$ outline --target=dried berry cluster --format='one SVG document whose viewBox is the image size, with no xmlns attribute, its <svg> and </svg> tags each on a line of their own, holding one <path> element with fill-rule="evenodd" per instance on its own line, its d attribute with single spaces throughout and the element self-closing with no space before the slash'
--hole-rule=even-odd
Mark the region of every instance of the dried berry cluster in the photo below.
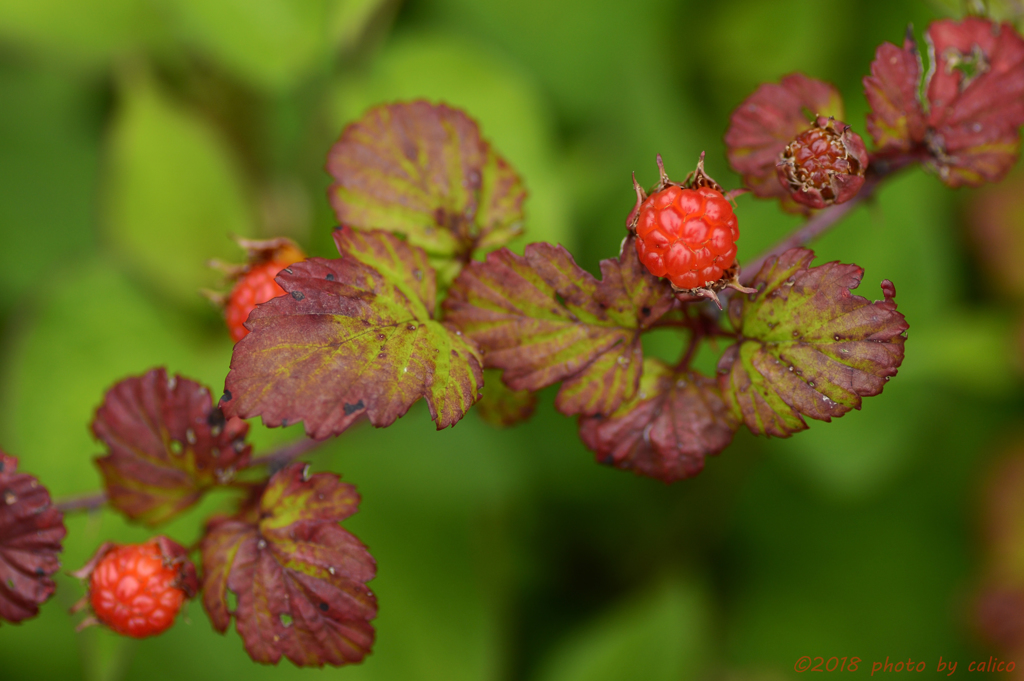
<svg viewBox="0 0 1024 681">
<path fill-rule="evenodd" d="M 220 402 L 194 381 L 156 369 L 113 385 L 96 413 L 91 429 L 108 451 L 97 460 L 109 505 L 133 520 L 157 526 L 195 504 L 211 489 L 229 487 L 241 492 L 234 512 L 210 518 L 197 549 L 201 569 L 197 575 L 185 549 L 163 538 L 133 547 L 103 546 L 84 571 L 93 618 L 128 636 L 150 635 L 169 627 L 182 601 L 199 593 L 217 631 L 234 625 L 254 661 L 315 666 L 359 662 L 372 649 L 377 602 L 367 583 L 375 576 L 375 562 L 361 542 L 338 524 L 357 510 L 360 499 L 352 486 L 284 457 L 253 459 L 244 419 L 260 416 L 269 427 L 302 422 L 310 439 L 338 435 L 360 420 L 389 426 L 422 397 L 439 429 L 456 423 L 485 395 L 486 418 L 507 426 L 532 414 L 534 392 L 557 384 L 556 409 L 578 419 L 580 437 L 602 463 L 669 482 L 693 476 L 745 426 L 754 434 L 783 437 L 807 428 L 806 418 L 830 421 L 880 392 L 902 363 L 908 324 L 896 307 L 894 284 L 883 279 L 881 301 L 855 295 L 864 273 L 856 264 L 814 264 L 799 235 L 741 269 L 736 248 L 743 213 L 729 202 L 745 189 L 812 217 L 818 231 L 840 217 L 833 205 L 863 200 L 888 174 L 919 162 L 952 187 L 998 180 L 1018 157 L 1018 128 L 1024 121 L 1024 42 L 1010 27 L 974 18 L 933 23 L 925 35 L 936 61 L 925 81 L 914 40 L 880 46 L 865 82 L 873 152 L 846 123 L 836 88 L 798 73 L 761 87 L 735 109 L 726 134 L 729 161 L 745 187 L 727 192 L 698 167 L 683 183 L 664 173 L 649 192 L 634 184 L 637 198 L 619 254 L 600 263 L 600 278 L 580 268 L 565 247 L 531 242 L 518 254 L 504 247 L 523 230 L 524 183 L 463 111 L 422 101 L 379 106 L 345 129 L 329 154 L 330 200 L 341 226 L 333 232 L 339 258 L 305 258 L 289 241 L 245 242 L 251 262 L 229 270 L 235 289 L 221 298 L 236 345 Z M 0 618 L 15 622 L 31 617 L 51 594 L 64 525 L 46 490 L 0 454 Z M 663 326 L 680 330 L 684 349 L 674 365 L 643 354 L 642 337 Z M 723 348 L 713 377 L 691 366 L 697 349 L 708 340 Z"/>
</svg>

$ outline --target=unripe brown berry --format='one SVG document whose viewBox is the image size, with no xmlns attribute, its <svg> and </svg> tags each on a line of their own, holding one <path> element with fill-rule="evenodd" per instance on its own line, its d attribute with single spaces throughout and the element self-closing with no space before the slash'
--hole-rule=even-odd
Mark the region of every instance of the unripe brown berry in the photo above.
<svg viewBox="0 0 1024 681">
<path fill-rule="evenodd" d="M 817 209 L 850 200 L 858 193 L 865 180 L 864 176 L 868 163 L 868 156 L 863 141 L 846 123 L 818 115 L 814 126 L 797 136 L 782 153 L 777 168 L 777 175 L 782 186 L 789 190 L 793 199 L 799 203 Z"/>
</svg>

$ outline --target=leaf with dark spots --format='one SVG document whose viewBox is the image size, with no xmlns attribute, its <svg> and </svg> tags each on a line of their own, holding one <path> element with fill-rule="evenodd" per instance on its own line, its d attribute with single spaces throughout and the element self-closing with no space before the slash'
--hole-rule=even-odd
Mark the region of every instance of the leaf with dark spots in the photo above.
<svg viewBox="0 0 1024 681">
<path fill-rule="evenodd" d="M 935 62 L 926 89 L 929 102 L 927 144 L 934 157 L 929 163 L 949 187 L 972 186 L 1000 180 L 1016 162 L 1020 146 L 1019 129 L 1024 122 L 1024 39 L 1008 24 L 996 24 L 983 18 L 969 17 L 961 21 L 943 20 L 932 23 L 925 35 Z"/>
<path fill-rule="evenodd" d="M 231 398 L 222 403 L 227 414 L 247 418 L 259 415 L 269 427 L 303 421 L 309 437 L 321 438 L 340 433 L 364 415 L 377 427 L 389 426 L 419 399 L 424 398 L 439 429 L 455 424 L 478 398 L 482 380 L 482 361 L 476 346 L 453 329 L 433 319 L 437 285 L 424 251 L 387 232 L 377 231 L 362 232 L 347 227 L 334 232 L 341 259 L 314 258 L 292 265 L 292 274 L 280 273 L 276 280 L 288 292 L 303 290 L 304 297 L 282 296 L 257 307 L 246 322 L 251 333 L 236 345 L 225 387 Z"/>
<path fill-rule="evenodd" d="M 834 86 L 799 73 L 793 73 L 782 78 L 779 84 L 764 83 L 732 112 L 725 140 L 730 166 L 742 177 L 743 184 L 760 197 L 788 197 L 788 190 L 779 182 L 776 169 L 780 154 L 797 135 L 809 129 L 817 116 L 832 116 L 840 120 L 844 119 L 842 99 Z"/>
<path fill-rule="evenodd" d="M 537 402 L 536 393 L 524 390 L 514 391 L 507 387 L 503 381 L 499 370 L 491 369 L 486 369 L 484 373 L 484 387 L 480 401 L 475 406 L 478 415 L 486 422 L 494 426 L 501 428 L 512 426 L 526 420 L 531 417 L 535 410 Z"/>
<path fill-rule="evenodd" d="M 298 666 L 341 665 L 360 662 L 371 650 L 375 634 L 370 622 L 377 614 L 376 598 L 365 584 L 375 577 L 376 565 L 363 543 L 337 524 L 357 511 L 360 498 L 353 487 L 331 473 L 308 474 L 307 465 L 296 462 L 272 476 L 256 506 L 233 517 L 212 520 L 200 544 L 203 568 L 203 602 L 215 629 L 224 634 L 233 618 L 247 652 L 257 663 L 278 664 L 282 654 Z M 233 612 L 228 602 L 228 591 L 238 598 Z"/>
<path fill-rule="evenodd" d="M 610 413 L 635 394 L 643 361 L 639 335 L 672 307 L 674 300 L 669 283 L 651 276 L 637 259 L 632 236 L 624 242 L 619 258 L 602 261 L 600 281 L 578 267 L 564 247 L 542 243 L 528 244 L 522 257 L 503 249 L 489 255 L 485 261 L 471 263 L 456 280 L 445 302 L 446 318 L 481 346 L 487 366 L 504 370 L 503 379 L 511 389 L 535 391 L 563 380 L 555 406 L 565 414 Z"/>
<path fill-rule="evenodd" d="M 871 108 L 866 119 L 866 127 L 879 151 L 894 149 L 905 151 L 924 139 L 926 128 L 925 114 L 922 108 L 919 95 L 922 73 L 921 57 L 909 28 L 902 48 L 890 43 L 883 43 L 876 51 L 875 58 L 871 65 L 871 75 L 863 78 L 866 98 Z"/>
<path fill-rule="evenodd" d="M 96 460 L 112 506 L 131 518 L 151 525 L 164 522 L 197 502 L 207 490 L 217 485 L 230 483 L 236 471 L 248 465 L 252 447 L 244 442 L 249 426 L 239 418 L 226 418 L 220 408 L 213 405 L 209 388 L 180 375 L 169 379 L 165 369 L 158 367 L 139 377 L 126 378 L 109 389 L 92 422 L 92 433 L 106 445 L 108 454 Z"/>
<path fill-rule="evenodd" d="M 62 513 L 52 505 L 49 492 L 31 475 L 17 472 L 17 460 L 0 451 L 0 620 L 17 623 L 37 615 L 41 604 L 48 600 L 54 593 L 56 586 L 51 576 L 59 570 L 60 564 L 58 557 L 62 550 L 62 541 L 66 534 Z"/>
<path fill-rule="evenodd" d="M 882 281 L 884 300 L 872 302 L 850 292 L 862 282 L 862 268 L 833 262 L 810 268 L 814 253 L 805 249 L 792 249 L 766 262 L 751 284 L 759 293 L 734 296 L 729 305 L 729 319 L 740 335 L 740 341 L 726 350 L 718 363 L 719 381 L 725 401 L 753 433 L 783 437 L 806 428 L 803 416 L 828 421 L 860 406 L 862 397 L 879 394 L 890 377 L 895 376 L 904 356 L 904 340 L 908 325 L 894 302 L 895 290 L 891 282 Z"/>
<path fill-rule="evenodd" d="M 579 430 L 582 441 L 593 450 L 599 462 L 669 483 L 694 476 L 702 470 L 707 456 L 718 454 L 730 443 L 738 425 L 723 400 L 715 380 L 695 372 L 674 370 L 657 359 L 646 359 L 640 386 L 634 398 L 607 417 L 598 415 L 580 419 Z"/>
<path fill-rule="evenodd" d="M 522 231 L 522 206 L 526 193 L 516 172 L 481 136 L 477 124 L 462 111 L 446 106 L 417 101 L 381 106 L 370 110 L 358 121 L 349 125 L 329 153 L 327 168 L 335 180 L 328 193 L 340 223 L 363 229 L 382 229 L 405 236 L 409 242 L 424 249 L 432 258 L 468 260 L 475 250 L 491 250 L 507 243 Z"/>
</svg>

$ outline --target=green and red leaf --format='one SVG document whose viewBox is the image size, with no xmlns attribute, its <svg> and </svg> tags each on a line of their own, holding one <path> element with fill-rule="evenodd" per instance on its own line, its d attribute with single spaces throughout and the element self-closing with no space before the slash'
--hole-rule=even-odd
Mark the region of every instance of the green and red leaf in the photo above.
<svg viewBox="0 0 1024 681">
<path fill-rule="evenodd" d="M 675 304 L 668 282 L 654 277 L 639 263 L 631 236 L 624 242 L 619 258 L 601 261 L 601 281 L 579 268 L 564 247 L 543 243 L 528 244 L 522 257 L 504 249 L 490 254 L 484 262 L 475 262 L 466 267 L 455 282 L 445 302 L 446 318 L 483 349 L 486 366 L 504 370 L 503 379 L 511 389 L 533 391 L 563 381 L 555 406 L 565 414 L 610 414 L 637 392 L 643 361 L 640 334 Z"/>
<path fill-rule="evenodd" d="M 967 17 L 961 21 L 943 20 L 931 23 L 925 36 L 933 62 L 924 85 L 926 106 L 921 103 L 918 93 L 921 86 L 922 68 L 919 53 L 909 32 L 902 49 L 887 43 L 880 47 L 871 66 L 872 74 L 864 79 L 865 91 L 871 110 L 867 116 L 868 128 L 881 151 L 906 151 L 916 147 L 928 153 L 926 163 L 949 187 L 974 186 L 1001 179 L 1015 163 L 1020 147 L 1019 128 L 1024 122 L 1024 41 L 1009 24 L 1000 24 L 978 17 Z"/>
<path fill-rule="evenodd" d="M 151 525 L 165 521 L 197 502 L 209 488 L 231 482 L 236 471 L 247 466 L 252 447 L 244 442 L 249 426 L 239 418 L 226 418 L 219 407 L 213 405 L 209 389 L 190 379 L 179 376 L 169 378 L 164 368 L 158 368 L 138 377 L 125 378 L 109 390 L 92 423 L 92 433 L 107 446 L 107 455 L 96 459 L 112 506 L 131 518 Z"/>
<path fill-rule="evenodd" d="M 640 475 L 656 478 L 668 483 L 694 476 L 702 470 L 707 456 L 718 454 L 730 443 L 738 425 L 725 403 L 715 380 L 692 371 L 678 371 L 655 359 L 646 359 L 640 387 L 634 398 L 606 417 L 601 415 L 581 418 L 579 428 L 581 440 L 593 450 L 598 461 L 622 469 L 629 469 Z"/>
<path fill-rule="evenodd" d="M 725 138 L 730 166 L 742 177 L 743 184 L 759 197 L 788 197 L 788 191 L 778 180 L 776 168 L 781 153 L 796 136 L 810 128 L 818 115 L 844 120 L 841 95 L 834 86 L 799 73 L 784 76 L 778 84 L 764 83 L 733 111 Z"/>
<path fill-rule="evenodd" d="M 339 222 L 362 229 L 379 229 L 403 235 L 409 242 L 424 249 L 439 267 L 442 260 L 468 261 L 476 250 L 488 251 L 505 244 L 522 232 L 523 204 L 526 193 L 516 172 L 481 136 L 477 123 L 460 110 L 423 101 L 385 105 L 370 110 L 358 121 L 347 126 L 329 154 L 326 167 L 335 180 L 328 193 Z"/>
<path fill-rule="evenodd" d="M 235 346 L 222 405 L 226 413 L 244 418 L 260 415 L 269 427 L 304 421 L 307 434 L 317 439 L 340 433 L 362 416 L 378 427 L 390 425 L 419 399 L 424 398 L 439 429 L 455 424 L 479 397 L 482 381 L 482 360 L 475 345 L 452 328 L 435 320 L 436 290 L 435 276 L 424 251 L 385 231 L 357 231 L 348 227 L 334 231 L 340 259 L 312 258 L 283 270 L 276 279 L 288 294 L 260 305 L 252 312 L 246 326 L 252 331 Z"/>
<path fill-rule="evenodd" d="M 52 596 L 56 587 L 52 577 L 60 568 L 59 556 L 66 531 L 62 513 L 52 505 L 49 492 L 31 475 L 16 472 L 17 460 L 0 451 L 0 620 L 17 623 L 37 615 L 41 604 Z"/>
<path fill-rule="evenodd" d="M 733 412 L 753 433 L 784 437 L 807 427 L 803 416 L 828 421 L 860 406 L 862 397 L 879 394 L 903 361 L 906 320 L 896 309 L 894 285 L 888 281 L 882 281 L 884 300 L 872 302 L 850 292 L 862 282 L 862 268 L 833 262 L 810 268 L 814 253 L 805 249 L 793 249 L 767 260 L 751 284 L 759 293 L 733 296 L 729 306 L 729 319 L 740 335 L 739 341 L 725 351 L 719 362 L 719 379 L 723 396 Z"/>
<path fill-rule="evenodd" d="M 909 28 L 902 48 L 887 42 L 878 47 L 874 60 L 871 64 L 871 75 L 863 78 L 866 98 L 870 106 L 866 121 L 866 126 L 878 150 L 908 150 L 924 139 L 926 128 L 925 116 L 920 100 L 922 72 L 921 57 Z"/>
<path fill-rule="evenodd" d="M 945 183 L 953 187 L 965 185 L 972 186 L 1001 179 L 1016 162 L 1020 145 L 1019 128 L 1024 122 L 1024 41 L 1009 24 L 997 24 L 981 18 L 969 17 L 960 22 L 945 20 L 932 23 L 926 35 L 935 62 L 926 89 L 929 104 L 928 123 L 930 130 L 926 140 L 934 158 L 931 163 Z"/>
<path fill-rule="evenodd" d="M 259 501 L 257 513 L 212 521 L 200 545 L 203 568 L 203 602 L 215 629 L 224 634 L 233 618 L 248 654 L 257 662 L 276 665 L 283 655 L 299 666 L 341 665 L 359 662 L 371 651 L 375 632 L 370 622 L 377 614 L 376 598 L 365 584 L 375 577 L 376 565 L 363 543 L 337 524 L 357 511 L 360 498 L 352 485 L 340 482 L 340 477 L 331 473 L 308 474 L 308 466 L 296 462 L 272 476 Z M 228 591 L 238 598 L 233 612 L 228 603 Z"/>
</svg>

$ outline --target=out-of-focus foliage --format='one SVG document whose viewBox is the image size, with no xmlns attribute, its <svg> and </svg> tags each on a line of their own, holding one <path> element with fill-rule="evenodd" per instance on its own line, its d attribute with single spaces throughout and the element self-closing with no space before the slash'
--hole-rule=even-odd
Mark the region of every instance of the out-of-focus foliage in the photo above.
<svg viewBox="0 0 1024 681">
<path fill-rule="evenodd" d="M 158 365 L 216 387 L 224 383 L 232 346 L 219 318 L 193 291 L 216 282 L 203 262 L 236 255 L 228 233 L 293 237 L 312 255 L 334 257 L 325 155 L 345 125 L 382 100 L 426 98 L 465 108 L 523 177 L 526 234 L 510 245 L 515 252 L 534 239 L 564 244 L 590 273 L 618 251 L 633 196 L 629 173 L 650 186 L 656 152 L 670 168 L 687 168 L 703 149 L 709 172 L 732 189 L 722 140 L 731 110 L 760 84 L 799 70 L 838 86 L 853 129 L 866 131 L 862 79 L 881 41 L 900 43 L 909 22 L 920 40 L 930 20 L 962 9 L 906 0 L 738 2 L 533 0 L 511 3 L 470 0 L 206 0 L 9 0 L 0 5 L 0 445 L 59 497 L 100 488 L 92 458 L 103 451 L 87 430 L 105 391 L 120 379 Z M 530 423 L 498 431 L 471 413 L 455 428 L 436 433 L 423 404 L 387 429 L 352 428 L 317 455 L 313 469 L 341 471 L 363 498 L 359 514 L 345 521 L 378 561 L 379 574 L 369 585 L 381 604 L 373 655 L 340 673 L 354 680 L 679 679 L 709 674 L 786 676 L 798 657 L 840 650 L 866 660 L 904 654 L 966 661 L 993 653 L 971 633 L 966 593 L 982 571 L 974 537 L 976 492 L 994 440 L 1024 409 L 1012 343 L 1020 309 L 995 292 L 989 261 L 971 256 L 961 224 L 974 196 L 914 169 L 881 188 L 878 197 L 814 245 L 819 261 L 855 262 L 864 268 L 866 291 L 891 278 L 911 329 L 899 378 L 857 411 L 784 440 L 756 440 L 742 434 L 696 478 L 668 486 L 593 464 L 572 420 L 555 413 L 553 389 L 544 391 Z M 98 629 L 76 634 L 67 609 L 82 593 L 77 582 L 57 573 L 58 593 L 33 621 L 0 628 L 0 679 L 299 678 L 299 669 L 253 665 L 236 636 L 218 637 L 200 607 L 159 639 L 126 642 Z M 69 517 L 63 564 L 81 565 L 103 540 L 142 541 L 149 532 L 106 511 Z M 739 197 L 740 261 L 748 261 L 800 222 L 772 202 Z M 199 539 L 199 520 L 235 498 L 217 490 L 166 526 L 167 535 L 187 546 Z M 644 341 L 644 352 L 674 361 L 683 340 L 669 328 Z M 253 425 L 255 454 L 301 433 Z M 1019 236 L 1024 224 L 1011 210 L 1001 231 Z M 713 374 L 711 354 L 696 358 L 696 369 Z"/>
</svg>

